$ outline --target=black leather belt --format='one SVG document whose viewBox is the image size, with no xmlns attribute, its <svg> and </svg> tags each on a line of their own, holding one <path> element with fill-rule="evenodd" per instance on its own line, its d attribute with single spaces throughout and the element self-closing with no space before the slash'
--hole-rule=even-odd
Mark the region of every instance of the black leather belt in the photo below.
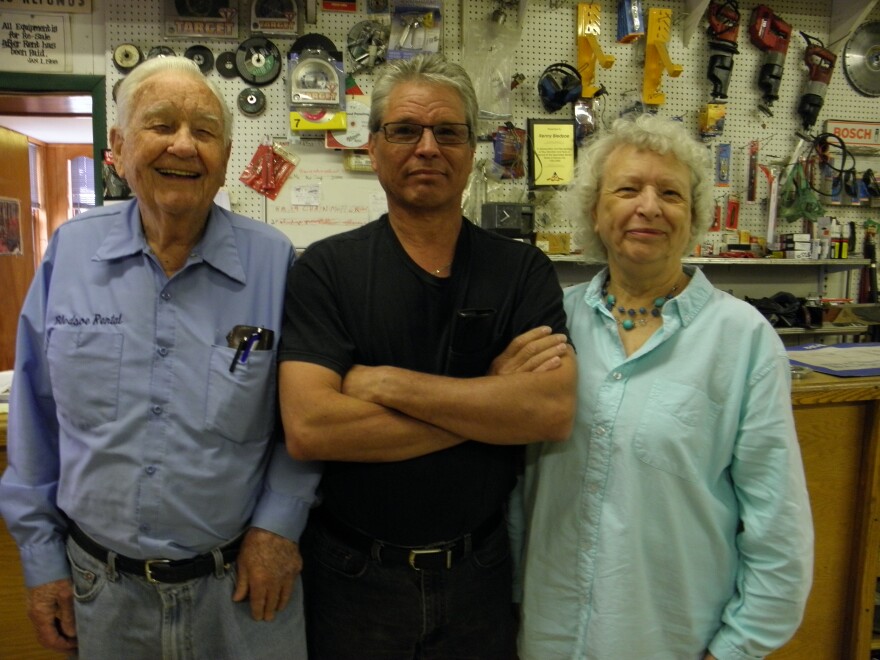
<svg viewBox="0 0 880 660">
<path fill-rule="evenodd" d="M 156 559 L 140 560 L 116 554 L 114 564 L 116 570 L 143 577 L 150 583 L 178 583 L 208 575 L 214 573 L 217 567 L 213 553 L 205 553 L 189 559 L 179 560 Z M 110 550 L 100 545 L 71 521 L 69 521 L 69 535 L 84 551 L 102 563 L 109 563 Z M 229 544 L 220 548 L 224 566 L 236 560 L 241 544 L 241 536 Z"/>
<path fill-rule="evenodd" d="M 416 547 L 396 545 L 375 539 L 331 515 L 327 514 L 316 515 L 317 522 L 334 536 L 353 548 L 370 556 L 381 563 L 407 565 L 416 570 L 432 570 L 449 569 L 483 543 L 504 521 L 503 513 L 499 511 L 487 519 L 470 533 L 448 542 Z"/>
</svg>

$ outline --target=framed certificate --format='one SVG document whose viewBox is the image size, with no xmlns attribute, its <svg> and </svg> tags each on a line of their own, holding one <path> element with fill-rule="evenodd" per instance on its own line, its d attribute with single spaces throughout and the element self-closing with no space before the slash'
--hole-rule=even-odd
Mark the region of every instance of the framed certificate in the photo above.
<svg viewBox="0 0 880 660">
<path fill-rule="evenodd" d="M 574 120 L 531 119 L 527 121 L 528 134 L 529 170 L 529 187 L 553 187 L 567 185 L 573 181 L 576 152 L 576 128 Z"/>
</svg>

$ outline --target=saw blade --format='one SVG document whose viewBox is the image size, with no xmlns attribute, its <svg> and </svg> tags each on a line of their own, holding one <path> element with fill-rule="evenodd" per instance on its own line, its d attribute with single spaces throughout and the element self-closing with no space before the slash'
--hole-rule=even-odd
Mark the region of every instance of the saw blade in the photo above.
<svg viewBox="0 0 880 660">
<path fill-rule="evenodd" d="M 847 79 L 851 86 L 859 93 L 865 96 L 872 97 L 880 97 L 880 21 L 875 21 L 862 24 L 858 27 L 847 43 L 844 50 L 843 67 Z"/>
<path fill-rule="evenodd" d="M 206 75 L 213 69 L 214 63 L 214 57 L 211 51 L 208 47 L 201 45 L 193 45 L 186 49 L 184 53 L 185 57 L 192 60 L 196 63 L 203 74 Z"/>
<path fill-rule="evenodd" d="M 263 92 L 257 88 L 246 88 L 239 93 L 238 98 L 238 108 L 245 114 L 251 116 L 258 116 L 266 109 L 266 98 Z"/>
<path fill-rule="evenodd" d="M 251 84 L 259 86 L 267 85 L 274 81 L 280 74 L 282 66 L 282 59 L 276 44 L 262 36 L 253 36 L 240 44 L 236 53 L 236 68 L 240 77 Z"/>
</svg>

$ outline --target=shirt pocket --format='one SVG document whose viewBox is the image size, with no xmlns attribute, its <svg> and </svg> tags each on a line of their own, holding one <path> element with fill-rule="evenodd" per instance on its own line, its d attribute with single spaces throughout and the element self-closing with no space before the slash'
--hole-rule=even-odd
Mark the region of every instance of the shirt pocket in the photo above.
<svg viewBox="0 0 880 660">
<path fill-rule="evenodd" d="M 49 334 L 47 356 L 53 394 L 59 417 L 79 429 L 88 430 L 117 420 L 123 341 L 123 335 L 118 333 L 99 332 L 53 328 Z"/>
<path fill-rule="evenodd" d="M 690 481 L 697 481 L 704 478 L 710 456 L 713 430 L 719 417 L 721 407 L 709 399 L 702 390 L 680 383 L 664 381 L 654 383 L 647 399 L 635 437 L 634 448 L 637 457 L 646 464 Z"/>
<path fill-rule="evenodd" d="M 275 350 L 251 350 L 245 363 L 237 362 L 233 373 L 229 369 L 237 350 L 224 346 L 216 345 L 212 347 L 207 377 L 206 394 L 205 427 L 207 431 L 218 434 L 227 439 L 237 443 L 264 440 L 272 430 L 275 421 L 276 373 Z"/>
<path fill-rule="evenodd" d="M 462 309 L 454 317 L 444 374 L 455 377 L 476 377 L 485 376 L 496 354 L 495 347 L 497 340 L 495 333 L 495 324 L 496 310 L 488 308 Z"/>
</svg>

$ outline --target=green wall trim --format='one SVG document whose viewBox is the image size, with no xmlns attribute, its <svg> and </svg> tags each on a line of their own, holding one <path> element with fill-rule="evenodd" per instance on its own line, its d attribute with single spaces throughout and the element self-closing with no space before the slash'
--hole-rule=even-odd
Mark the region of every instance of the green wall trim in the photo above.
<svg viewBox="0 0 880 660">
<path fill-rule="evenodd" d="M 85 92 L 90 94 L 92 98 L 93 158 L 95 171 L 96 205 L 103 205 L 102 165 L 103 161 L 103 151 L 106 147 L 107 137 L 106 114 L 106 88 L 104 76 L 18 73 L 3 72 L 0 91 L 66 92 Z"/>
</svg>

